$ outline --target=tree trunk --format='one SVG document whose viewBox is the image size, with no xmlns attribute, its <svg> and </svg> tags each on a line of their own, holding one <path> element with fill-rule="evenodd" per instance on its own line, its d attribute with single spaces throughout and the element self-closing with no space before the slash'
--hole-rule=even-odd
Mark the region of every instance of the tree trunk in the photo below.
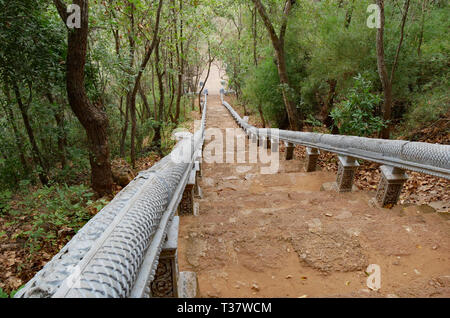
<svg viewBox="0 0 450 318">
<path fill-rule="evenodd" d="M 68 97 L 71 108 L 82 125 L 85 129 L 87 134 L 90 153 L 89 153 L 91 169 L 91 179 L 93 190 L 100 196 L 111 194 L 113 184 L 110 160 L 110 152 L 107 132 L 108 122 L 107 116 L 103 109 L 99 106 L 93 105 L 87 96 L 85 88 L 85 71 L 89 16 L 89 9 L 88 0 L 74 0 L 74 4 L 79 5 L 81 9 L 81 27 L 72 29 L 68 31 L 68 45 L 66 66 L 67 70 L 66 76 Z M 67 10 L 63 2 L 59 0 L 54 0 L 56 6 L 64 23 L 66 23 L 67 17 Z"/>
<path fill-rule="evenodd" d="M 352 16 L 354 8 L 354 0 L 352 0 L 352 1 L 349 5 L 349 7 L 346 12 L 345 23 L 345 28 L 349 28 L 350 24 L 351 24 Z"/>
<path fill-rule="evenodd" d="M 159 44 L 159 39 L 158 39 L 155 50 L 155 65 L 156 73 L 158 81 L 160 100 L 159 98 L 158 115 L 159 120 L 156 124 L 154 137 L 152 141 L 152 148 L 160 154 L 162 154 L 161 143 L 161 129 L 162 123 L 164 119 L 163 117 L 164 111 L 164 95 L 165 97 L 163 79 L 164 73 L 160 69 L 160 63 Z"/>
<path fill-rule="evenodd" d="M 130 147 L 130 154 L 131 164 L 133 168 L 135 168 L 136 156 L 135 144 L 136 134 L 136 107 L 135 98 L 133 98 L 133 83 L 129 83 L 127 97 L 127 110 L 129 111 L 131 122 Z M 129 40 L 130 52 L 130 70 L 133 70 L 134 66 L 135 51 L 134 26 L 134 11 L 135 7 L 133 3 L 129 3 L 130 9 L 130 28 L 128 36 Z"/>
<path fill-rule="evenodd" d="M 401 38 L 400 38 L 393 64 L 390 77 L 389 77 L 385 63 L 384 40 L 385 14 L 384 13 L 384 0 L 378 0 L 376 2 L 380 9 L 380 27 L 377 31 L 376 47 L 377 53 L 377 63 L 378 71 L 382 85 L 384 96 L 383 110 L 382 111 L 384 120 L 388 122 L 391 118 L 393 100 L 392 91 L 392 84 L 398 61 L 400 51 L 404 36 L 404 29 L 409 8 L 410 0 L 405 0 L 404 8 L 401 27 Z M 386 139 L 390 139 L 390 123 L 387 123 L 386 127 L 381 130 L 379 136 L 381 138 Z"/>
<path fill-rule="evenodd" d="M 289 93 L 288 89 L 290 89 L 289 81 L 287 73 L 287 70 L 284 53 L 284 48 L 280 47 L 276 52 L 277 59 L 278 65 L 278 70 L 280 81 L 281 86 L 282 84 L 282 92 L 283 98 L 288 116 L 289 119 L 290 129 L 296 131 L 301 131 L 302 127 L 298 114 L 296 107 L 291 101 L 289 97 Z"/>
<path fill-rule="evenodd" d="M 334 125 L 334 121 L 330 114 L 333 107 L 334 101 L 335 95 L 336 97 L 336 92 L 337 80 L 333 79 L 332 79 L 328 81 L 329 86 L 329 90 L 328 94 L 327 99 L 322 110 L 321 115 L 323 122 L 328 129 L 331 129 L 331 133 L 333 134 L 337 134 L 340 132 L 339 131 L 336 125 Z"/>
<path fill-rule="evenodd" d="M 131 138 L 130 153 L 131 164 L 133 168 L 135 168 L 136 160 L 136 144 L 135 146 L 136 138 L 136 131 L 137 127 L 136 112 L 136 98 L 132 94 L 129 98 L 130 102 L 130 109 L 131 129 L 130 140 Z"/>
<path fill-rule="evenodd" d="M 123 159 L 125 156 L 125 146 L 128 129 L 129 121 L 129 109 L 128 94 L 127 96 L 127 100 L 125 104 L 125 112 L 124 125 L 122 129 L 121 135 L 120 148 L 120 155 Z"/>
<path fill-rule="evenodd" d="M 428 0 L 422 0 L 422 11 L 421 22 L 421 26 L 419 38 L 419 42 L 417 50 L 418 57 L 419 56 L 421 55 L 421 47 L 423 42 L 424 30 L 425 21 L 427 2 L 428 4 Z"/>
<path fill-rule="evenodd" d="M 27 165 L 24 149 L 24 140 L 22 135 L 16 125 L 12 108 L 11 107 L 11 99 L 9 89 L 9 87 L 4 87 L 4 92 L 7 99 L 6 106 L 1 103 L 3 107 L 13 131 L 15 138 L 16 146 L 19 153 L 19 157 L 26 176 L 30 171 L 28 164 Z M 4 85 L 6 86 L 6 81 Z"/>
<path fill-rule="evenodd" d="M 180 115 L 181 99 L 183 93 L 182 90 L 183 86 L 184 66 L 185 62 L 184 61 L 183 28 L 183 0 L 180 0 L 180 34 L 179 38 L 180 44 L 176 46 L 177 60 L 179 66 L 178 75 L 178 80 L 177 95 L 176 104 L 175 123 L 178 124 Z"/>
<path fill-rule="evenodd" d="M 211 58 L 211 53 L 209 45 L 209 42 L 208 45 L 208 68 L 207 75 L 201 88 L 198 95 L 198 102 L 200 114 L 202 114 L 201 95 L 205 87 L 210 75 L 211 67 L 212 64 L 214 60 L 214 58 Z"/>
<path fill-rule="evenodd" d="M 24 104 L 22 100 L 19 88 L 17 83 L 13 83 L 13 88 L 16 98 L 21 114 L 24 124 L 32 149 L 33 159 L 34 163 L 40 167 L 38 175 L 41 182 L 45 187 L 48 183 L 48 172 L 47 165 L 45 165 L 43 160 L 35 138 L 34 133 L 31 126 L 28 114 L 28 108 L 31 101 L 31 95 L 27 106 Z"/>
<path fill-rule="evenodd" d="M 156 45 L 159 29 L 161 11 L 162 11 L 163 0 L 160 0 L 157 11 L 155 26 L 153 37 L 151 44 L 147 41 L 144 58 L 141 64 L 137 75 L 135 79 L 133 88 L 131 92 L 130 101 L 130 112 L 132 124 L 131 137 L 131 159 L 133 168 L 135 167 L 136 157 L 135 143 L 136 135 L 136 97 L 139 89 L 142 76 L 145 69 L 149 61 L 153 51 Z"/>
<path fill-rule="evenodd" d="M 252 11 L 251 9 L 252 17 L 252 26 L 253 46 L 253 54 L 254 64 L 257 68 L 258 64 L 257 49 L 257 10 L 256 5 Z M 263 128 L 266 128 L 266 122 L 264 116 L 261 102 L 258 102 L 257 108 L 262 122 Z"/>
<path fill-rule="evenodd" d="M 385 62 L 384 41 L 384 28 L 385 24 L 384 5 L 384 0 L 377 0 L 377 4 L 380 9 L 380 27 L 377 31 L 376 45 L 377 57 L 377 66 L 379 75 L 382 85 L 384 97 L 384 101 L 382 111 L 384 121 L 385 120 L 390 120 L 391 116 L 392 100 L 392 87 L 388 74 Z M 380 138 L 389 139 L 390 129 L 388 125 L 386 128 L 382 129 L 379 135 Z"/>
<path fill-rule="evenodd" d="M 286 0 L 279 37 L 276 33 L 275 30 L 263 5 L 260 0 L 252 0 L 256 7 L 263 21 L 268 32 L 274 49 L 276 53 L 278 71 L 279 75 L 280 83 L 282 87 L 282 91 L 283 99 L 288 116 L 291 130 L 300 131 L 303 125 L 300 119 L 295 105 L 290 99 L 288 90 L 290 89 L 289 81 L 287 73 L 287 68 L 285 59 L 284 44 L 284 39 L 287 27 L 288 19 L 293 3 L 291 0 Z"/>
<path fill-rule="evenodd" d="M 152 66 L 152 86 L 152 93 L 154 109 L 154 117 L 155 121 L 158 121 L 159 119 L 158 114 L 158 110 L 156 97 L 155 88 L 155 80 L 154 67 Z"/>
<path fill-rule="evenodd" d="M 147 97 L 141 85 L 139 88 L 139 93 L 143 102 L 145 109 L 145 114 L 144 119 L 146 119 L 150 118 L 151 114 L 151 112 Z"/>
<path fill-rule="evenodd" d="M 66 152 L 65 147 L 67 143 L 65 130 L 64 127 L 64 108 L 62 104 L 61 105 L 57 105 L 58 109 L 55 111 L 54 116 L 55 120 L 57 124 L 58 130 L 57 145 L 58 143 L 58 153 L 61 166 L 62 169 L 64 169 L 66 165 Z M 48 93 L 47 96 L 48 99 L 51 104 L 54 104 L 54 99 L 51 93 Z"/>
</svg>

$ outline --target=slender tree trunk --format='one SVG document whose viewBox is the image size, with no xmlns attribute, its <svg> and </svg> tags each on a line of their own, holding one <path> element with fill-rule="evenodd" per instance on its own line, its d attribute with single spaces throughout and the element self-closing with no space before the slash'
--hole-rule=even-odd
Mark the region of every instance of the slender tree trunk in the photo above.
<svg viewBox="0 0 450 318">
<path fill-rule="evenodd" d="M 130 102 L 126 101 L 125 106 L 126 110 L 125 108 L 124 124 L 121 132 L 120 151 L 120 155 L 123 159 L 125 156 L 125 146 L 128 129 L 129 121 L 129 103 Z M 128 100 L 128 96 L 127 94 L 127 98 Z"/>
<path fill-rule="evenodd" d="M 27 106 L 24 104 L 22 100 L 19 88 L 17 83 L 13 83 L 13 88 L 20 111 L 29 140 L 32 147 L 33 160 L 40 168 L 38 172 L 39 179 L 43 185 L 47 185 L 49 180 L 48 179 L 48 171 L 47 166 L 44 162 L 36 141 L 30 122 L 28 114 L 28 108 L 31 101 L 31 96 Z"/>
<path fill-rule="evenodd" d="M 419 56 L 421 55 L 421 47 L 423 42 L 424 30 L 425 21 L 427 2 L 428 4 L 428 0 L 422 0 L 422 11 L 421 24 L 421 28 L 419 38 L 419 42 L 417 50 L 418 57 Z"/>
<path fill-rule="evenodd" d="M 133 84 L 131 80 L 128 85 L 127 96 L 126 100 L 127 104 L 127 111 L 129 114 L 131 121 L 130 147 L 130 154 L 131 164 L 133 168 L 135 168 L 136 156 L 135 142 L 136 136 L 136 104 L 134 99 L 133 101 Z M 130 29 L 128 33 L 129 47 L 130 71 L 134 73 L 134 63 L 136 50 L 135 45 L 135 28 L 134 11 L 135 7 L 133 3 L 129 3 L 130 11 Z M 128 116 L 126 122 L 126 128 L 128 128 Z M 125 129 L 125 139 L 127 132 Z"/>
<path fill-rule="evenodd" d="M 211 52 L 210 47 L 208 42 L 208 68 L 207 75 L 201 88 L 198 95 L 198 102 L 200 114 L 202 114 L 201 95 L 205 87 L 210 75 L 211 67 L 212 64 L 214 60 L 214 58 L 211 58 Z"/>
<path fill-rule="evenodd" d="M 136 97 L 139 89 L 142 76 L 145 69 L 149 61 L 156 44 L 157 39 L 159 31 L 160 17 L 162 9 L 163 4 L 163 0 L 160 0 L 157 11 L 155 26 L 152 42 L 147 41 L 146 45 L 145 54 L 144 58 L 141 64 L 137 75 L 135 79 L 133 88 L 131 92 L 130 101 L 130 112 L 132 124 L 131 137 L 131 159 L 133 168 L 135 167 L 136 159 L 135 141 L 136 137 Z"/>
<path fill-rule="evenodd" d="M 330 114 L 334 104 L 334 99 L 336 95 L 337 80 L 333 79 L 332 79 L 328 81 L 329 86 L 329 90 L 328 95 L 321 113 L 321 115 L 323 122 L 327 128 L 331 129 L 332 134 L 337 134 L 340 132 L 339 131 L 336 125 L 334 125 L 334 121 Z"/>
<path fill-rule="evenodd" d="M 152 93 L 154 109 L 154 117 L 155 121 L 157 121 L 159 120 L 158 113 L 157 101 L 156 97 L 155 88 L 155 76 L 154 67 L 152 66 L 152 86 Z"/>
<path fill-rule="evenodd" d="M 196 110 L 195 109 L 195 96 L 199 83 L 199 76 L 200 78 L 199 71 L 200 73 L 198 64 L 196 67 L 196 73 L 194 86 L 192 92 L 193 93 L 192 102 L 191 107 L 192 105 L 192 111 Z"/>
<path fill-rule="evenodd" d="M 346 12 L 345 24 L 345 28 L 349 28 L 349 27 L 351 23 L 354 7 L 354 0 L 352 0 L 350 4 L 349 3 L 349 7 Z"/>
<path fill-rule="evenodd" d="M 144 119 L 146 119 L 150 118 L 151 114 L 151 112 L 147 97 L 141 85 L 139 88 L 139 93 L 143 102 L 145 109 L 145 114 Z"/>
<path fill-rule="evenodd" d="M 380 27 L 377 31 L 376 47 L 377 53 L 377 63 L 378 71 L 382 85 L 384 95 L 383 112 L 383 119 L 388 122 L 391 118 L 393 100 L 392 91 L 392 86 L 395 73 L 398 62 L 399 55 L 404 36 L 404 29 L 408 13 L 410 0 L 405 0 L 404 8 L 401 27 L 401 38 L 400 38 L 390 76 L 389 77 L 385 61 L 384 40 L 385 17 L 384 8 L 384 0 L 377 0 L 377 4 L 380 9 Z M 385 139 L 390 139 L 390 123 L 387 123 L 387 126 L 380 131 L 379 137 Z"/>
<path fill-rule="evenodd" d="M 254 64 L 256 68 L 258 66 L 257 45 L 257 13 L 258 15 L 257 10 L 256 5 L 252 11 L 252 26 L 253 46 L 253 54 Z M 258 103 L 257 108 L 262 122 L 263 128 L 266 128 L 266 122 L 264 116 L 262 106 L 262 104 L 259 100 Z"/>
<path fill-rule="evenodd" d="M 89 16 L 89 9 L 88 0 L 74 0 L 73 3 L 81 7 L 81 27 L 72 29 L 68 31 L 68 45 L 66 67 L 67 92 L 70 106 L 78 119 L 85 129 L 88 139 L 90 154 L 91 174 L 92 188 L 101 196 L 112 193 L 113 182 L 110 161 L 110 152 L 107 132 L 108 122 L 107 116 L 105 112 L 102 108 L 91 103 L 86 93 L 85 86 L 85 70 Z M 67 9 L 64 3 L 59 0 L 54 0 L 55 4 L 62 19 L 65 25 L 67 19 Z"/>
<path fill-rule="evenodd" d="M 284 48 L 280 47 L 277 51 L 278 73 L 279 73 L 280 83 L 282 86 L 282 93 L 284 102 L 286 106 L 286 109 L 288 116 L 291 130 L 299 131 L 302 130 L 302 126 L 300 123 L 298 113 L 295 106 L 290 99 L 288 90 L 290 89 L 289 81 L 287 72 L 287 68 L 285 60 L 284 52 Z"/>
<path fill-rule="evenodd" d="M 16 125 L 13 111 L 11 107 L 11 99 L 9 89 L 10 88 L 5 86 L 4 91 L 7 101 L 6 106 L 1 103 L 3 107 L 13 131 L 15 137 L 15 141 L 21 163 L 24 170 L 25 175 L 28 175 L 30 171 L 29 167 L 26 161 L 25 150 L 24 146 L 25 142 L 23 137 Z M 6 86 L 6 80 L 5 83 Z"/>
<path fill-rule="evenodd" d="M 302 130 L 303 124 L 299 117 L 295 104 L 290 99 L 289 92 L 290 88 L 285 57 L 284 45 L 284 41 L 289 15 L 293 4 L 292 0 L 286 0 L 280 32 L 279 36 L 277 35 L 264 6 L 263 5 L 260 0 L 252 0 L 256 7 L 263 21 L 271 39 L 273 47 L 276 53 L 278 73 L 282 90 L 283 99 L 288 116 L 291 130 L 299 131 Z"/>
<path fill-rule="evenodd" d="M 174 77 L 166 71 L 166 73 L 168 77 L 169 99 L 169 105 L 167 113 L 167 118 L 171 118 L 169 119 L 173 122 L 175 121 L 174 117 L 172 113 L 173 103 L 174 105 L 175 92 L 175 88 Z M 173 69 L 172 67 L 169 68 Z"/>
<path fill-rule="evenodd" d="M 137 127 L 136 112 L 136 103 L 132 96 L 130 96 L 130 113 L 131 125 L 131 129 L 130 140 L 131 138 L 130 152 L 131 164 L 133 168 L 135 168 L 136 160 L 136 131 Z"/>
<path fill-rule="evenodd" d="M 159 120 L 156 124 L 154 137 L 152 141 L 152 148 L 159 153 L 162 154 L 161 143 L 161 131 L 164 113 L 164 95 L 165 97 L 163 79 L 164 73 L 160 69 L 160 55 L 159 38 L 155 50 L 155 66 L 159 89 L 159 99 L 158 116 Z"/>
<path fill-rule="evenodd" d="M 55 120 L 57 124 L 58 130 L 57 142 L 58 146 L 58 154 L 62 170 L 66 165 L 66 152 L 65 148 L 66 144 L 66 135 L 64 127 L 64 108 L 62 104 L 61 105 L 57 105 L 58 109 L 56 110 L 54 114 Z M 51 93 L 48 93 L 47 96 L 48 99 L 51 104 L 54 104 L 54 99 Z"/>
<path fill-rule="evenodd" d="M 384 42 L 384 28 L 385 24 L 384 5 L 384 0 L 377 0 L 377 3 L 380 8 L 380 27 L 377 31 L 376 47 L 377 55 L 377 63 L 378 71 L 382 85 L 384 96 L 384 102 L 382 111 L 383 115 L 383 119 L 386 121 L 390 120 L 391 116 L 392 100 L 392 85 L 389 78 L 385 61 Z M 390 127 L 388 126 L 381 130 L 379 137 L 386 139 L 389 139 L 390 131 Z"/>
<path fill-rule="evenodd" d="M 177 55 L 177 61 L 179 66 L 178 75 L 178 80 L 177 95 L 176 104 L 175 123 L 178 124 L 180 115 L 180 110 L 183 84 L 184 68 L 184 49 L 183 40 L 184 42 L 183 35 L 183 0 L 180 0 L 180 34 L 179 39 L 180 43 L 179 46 L 177 41 L 176 51 Z"/>
</svg>

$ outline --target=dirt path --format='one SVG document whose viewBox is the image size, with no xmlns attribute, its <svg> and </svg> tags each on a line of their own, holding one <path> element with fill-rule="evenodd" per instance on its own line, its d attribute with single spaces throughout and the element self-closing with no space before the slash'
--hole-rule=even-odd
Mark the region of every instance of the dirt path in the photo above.
<svg viewBox="0 0 450 318">
<path fill-rule="evenodd" d="M 400 205 L 391 210 L 374 208 L 367 203 L 374 193 L 358 192 L 342 194 L 320 191 L 321 184 L 335 180 L 335 174 L 322 171 L 303 173 L 303 163 L 297 160 L 285 161 L 281 152 L 279 173 L 272 175 L 260 175 L 261 164 L 216 163 L 203 165 L 203 177 L 200 182 L 203 192 L 203 198 L 197 200 L 200 208 L 198 216 L 181 216 L 179 247 L 179 271 L 190 270 L 198 273 L 200 297 L 326 297 L 330 296 L 385 297 L 450 297 L 450 221 L 423 207 Z M 207 127 L 224 129 L 238 127 L 221 103 L 218 96 L 210 96 L 208 103 Z M 368 289 L 365 270 L 369 264 L 378 264 L 381 270 L 381 289 L 376 292 Z M 242 131 L 238 138 L 246 139 Z"/>
</svg>

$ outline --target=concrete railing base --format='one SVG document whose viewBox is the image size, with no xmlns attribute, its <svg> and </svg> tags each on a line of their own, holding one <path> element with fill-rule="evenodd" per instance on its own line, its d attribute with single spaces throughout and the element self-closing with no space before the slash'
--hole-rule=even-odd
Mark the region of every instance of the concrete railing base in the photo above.
<svg viewBox="0 0 450 318">
<path fill-rule="evenodd" d="M 179 273 L 178 288 L 178 297 L 181 298 L 194 298 L 198 297 L 199 294 L 198 289 L 198 282 L 197 275 L 195 272 L 185 271 Z"/>
</svg>

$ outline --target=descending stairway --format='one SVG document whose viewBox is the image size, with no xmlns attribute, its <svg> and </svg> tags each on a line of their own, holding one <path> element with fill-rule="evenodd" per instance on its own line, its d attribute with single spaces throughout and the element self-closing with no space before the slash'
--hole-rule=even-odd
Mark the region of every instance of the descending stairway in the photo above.
<svg viewBox="0 0 450 318">
<path fill-rule="evenodd" d="M 335 174 L 323 171 L 305 173 L 303 169 L 304 164 L 297 160 L 285 161 L 280 154 L 280 168 L 278 174 L 260 174 L 262 163 L 216 163 L 204 163 L 200 184 L 204 196 L 196 201 L 200 209 L 196 216 L 181 216 L 179 239 L 179 263 L 180 271 L 188 270 L 197 272 L 199 284 L 200 297 L 305 297 L 344 296 L 378 297 L 391 296 L 450 296 L 450 222 L 426 207 L 397 205 L 392 209 L 381 209 L 368 203 L 375 193 L 363 192 L 337 193 L 333 191 L 321 191 L 322 184 L 335 181 Z M 219 96 L 210 96 L 208 103 L 207 128 L 219 128 L 225 133 L 225 129 L 238 127 L 228 112 L 221 104 Z M 381 267 L 382 287 L 378 292 L 370 291 L 366 284 L 367 276 L 364 272 L 369 264 L 377 264 Z M 246 153 L 248 158 L 248 140 L 241 130 L 238 137 L 247 141 Z M 207 131 L 206 148 L 209 139 Z"/>
</svg>

